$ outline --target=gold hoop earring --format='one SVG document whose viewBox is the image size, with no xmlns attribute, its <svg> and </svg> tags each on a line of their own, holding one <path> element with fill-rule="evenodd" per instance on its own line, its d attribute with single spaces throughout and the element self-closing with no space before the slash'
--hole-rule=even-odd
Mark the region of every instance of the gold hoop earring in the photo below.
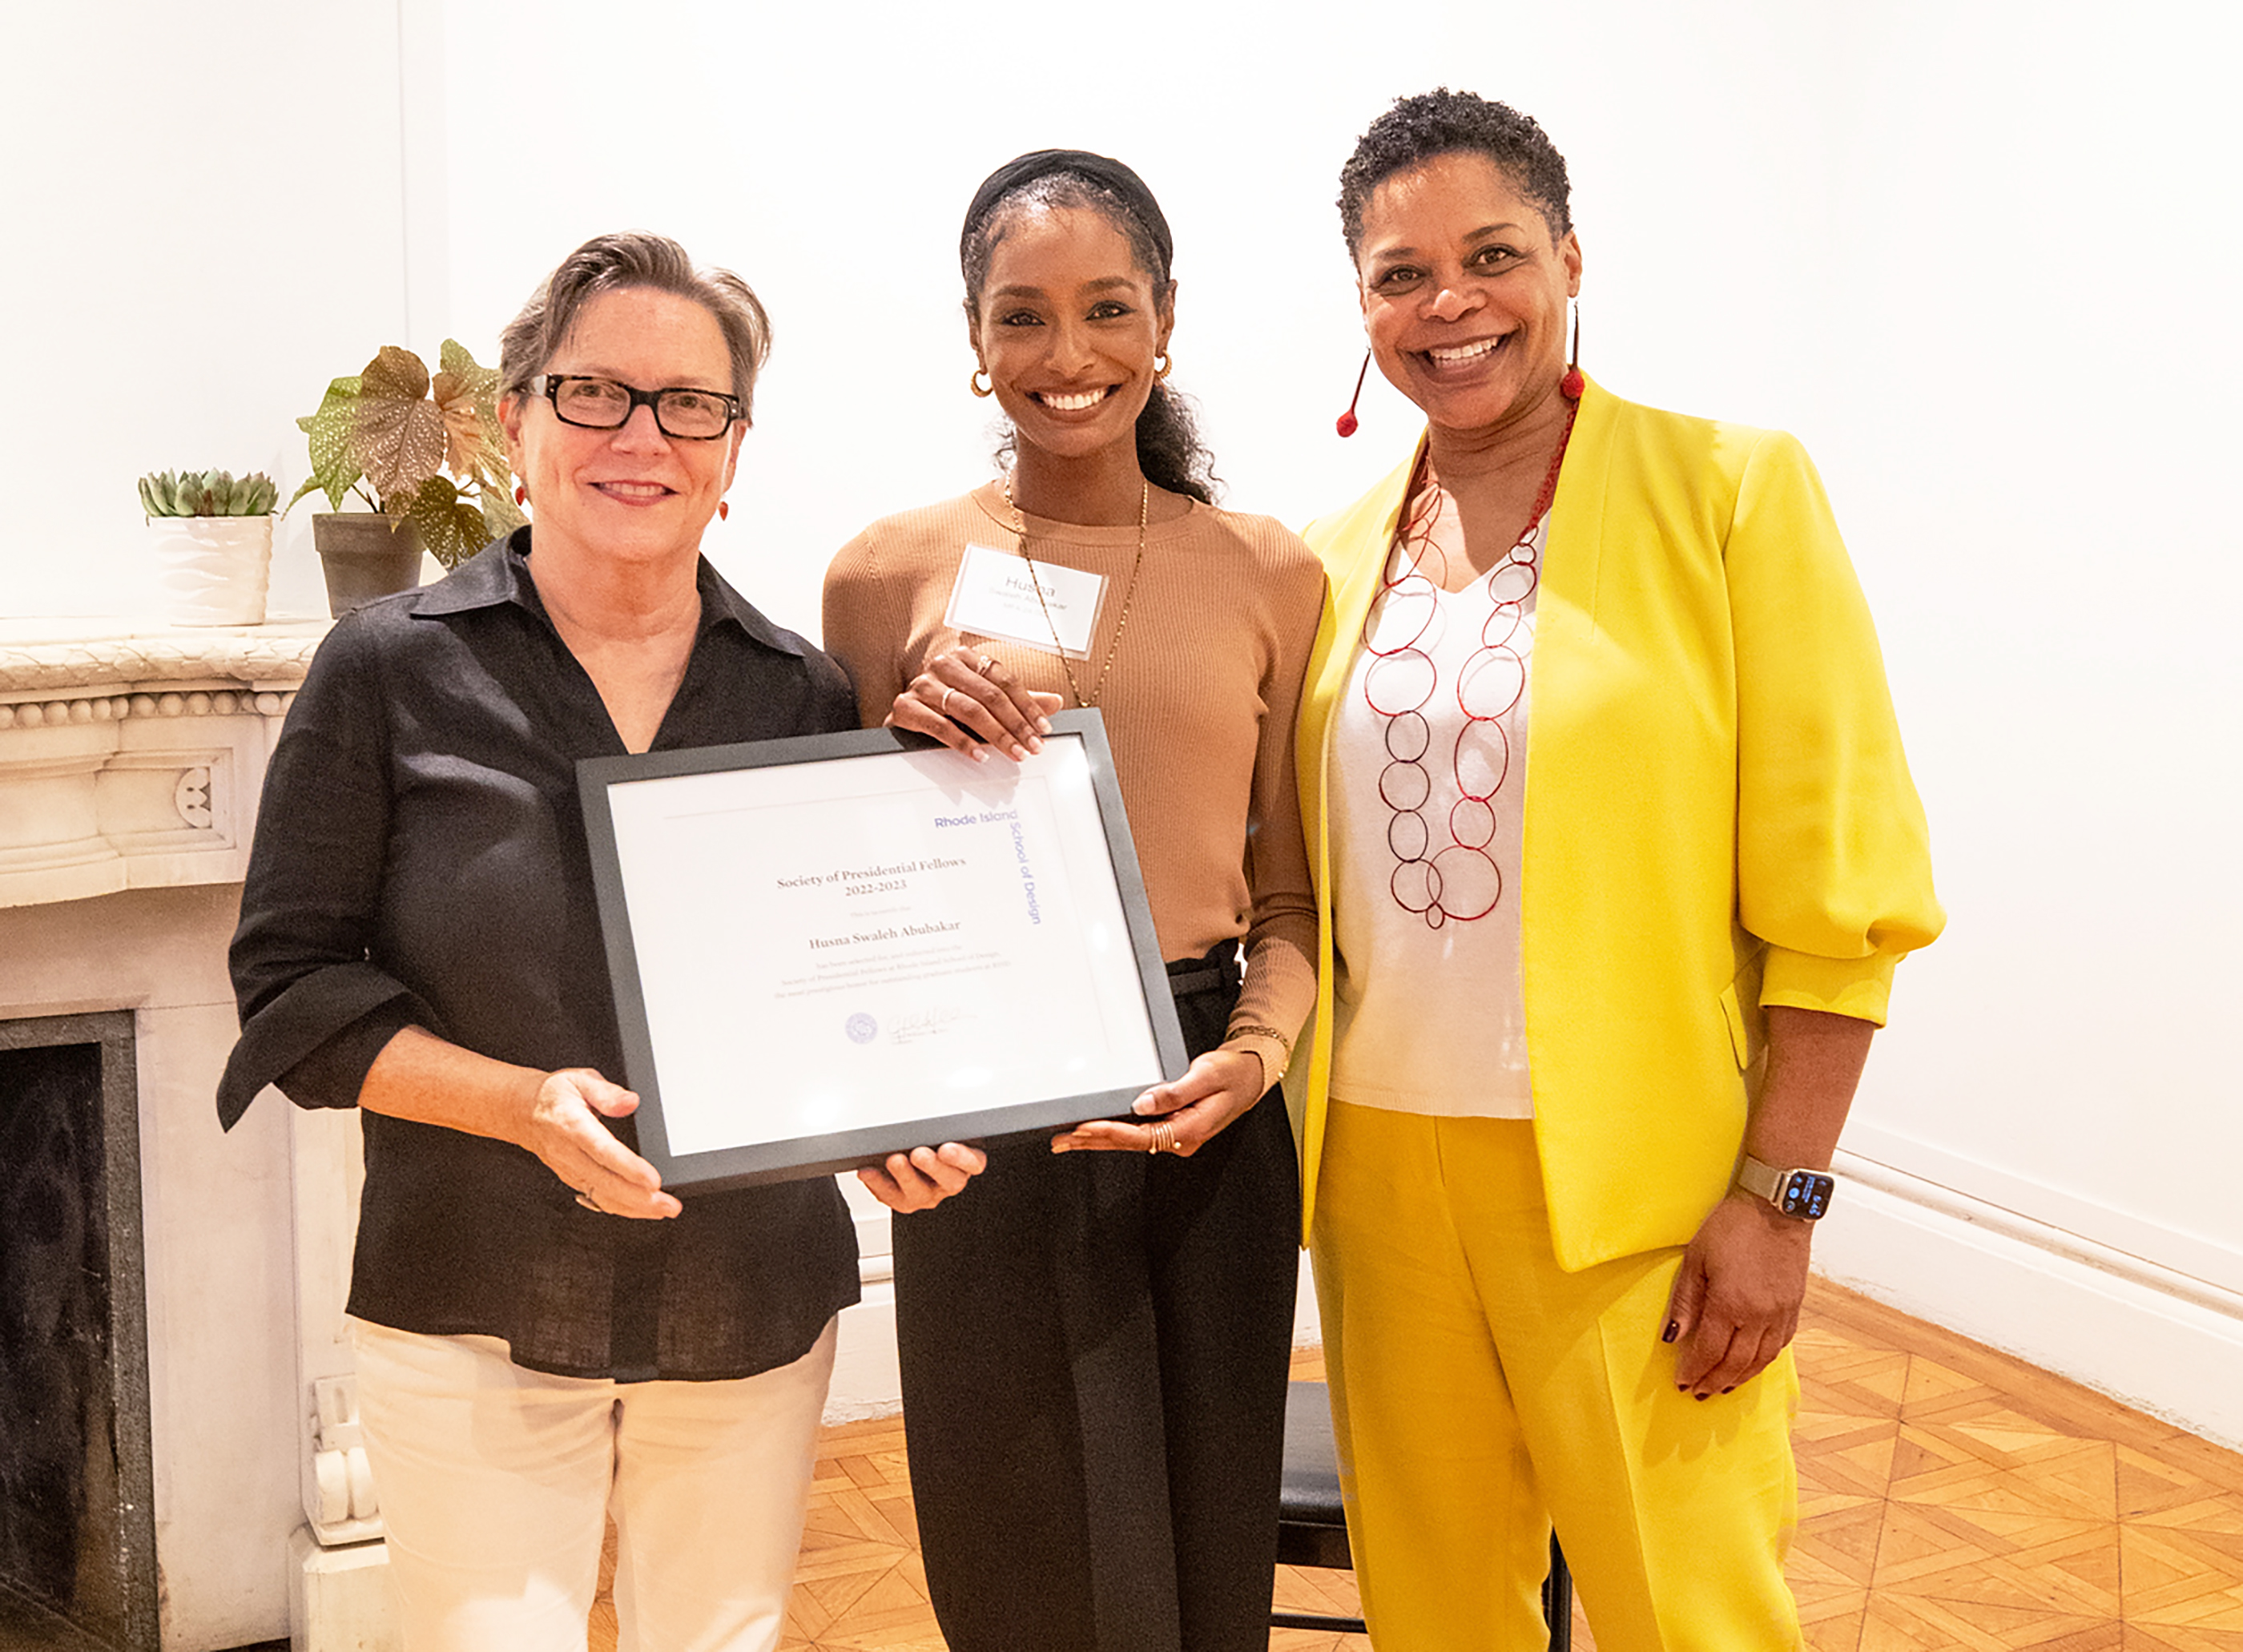
<svg viewBox="0 0 2243 1652">
<path fill-rule="evenodd" d="M 987 377 L 986 367 L 978 366 L 969 379 L 969 388 L 977 398 L 987 398 L 994 394 L 994 381 L 985 384 L 981 381 Z"/>
<path fill-rule="evenodd" d="M 1155 357 L 1155 375 L 1156 380 L 1164 381 L 1168 378 L 1174 364 L 1168 353 L 1164 350 L 1157 353 Z"/>
</svg>

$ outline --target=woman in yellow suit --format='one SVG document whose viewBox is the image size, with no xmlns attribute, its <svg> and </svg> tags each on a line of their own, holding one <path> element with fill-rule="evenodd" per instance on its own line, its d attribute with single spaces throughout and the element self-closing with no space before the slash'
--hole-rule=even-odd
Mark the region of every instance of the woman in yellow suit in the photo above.
<svg viewBox="0 0 2243 1652">
<path fill-rule="evenodd" d="M 1308 530 L 1333 586 L 1299 722 L 1298 773 L 1323 922 L 1319 1012 L 1300 1101 L 1309 1210 L 1357 1573 L 1380 1652 L 1539 1646 L 1536 1589 L 1553 1519 L 1601 1649 L 1744 1652 L 1801 1644 L 1782 1568 L 1795 1506 L 1788 1428 L 1797 1387 L 1788 1353 L 1831 1155 L 1899 957 L 1938 934 L 1923 813 L 1905 767 L 1871 623 L 1812 464 L 1788 436 L 1655 411 L 1617 399 L 1567 367 L 1565 323 L 1582 270 L 1562 158 L 1532 119 L 1465 93 L 1406 98 L 1368 130 L 1343 174 L 1341 206 L 1373 358 L 1429 421 L 1413 453 L 1368 496 Z"/>
</svg>

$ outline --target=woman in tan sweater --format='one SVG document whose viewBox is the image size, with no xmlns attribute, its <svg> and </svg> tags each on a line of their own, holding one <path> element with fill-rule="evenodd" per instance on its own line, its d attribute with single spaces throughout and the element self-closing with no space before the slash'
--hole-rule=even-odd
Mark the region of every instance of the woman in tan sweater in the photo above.
<svg viewBox="0 0 2243 1652">
<path fill-rule="evenodd" d="M 1166 378 L 1175 294 L 1169 226 L 1143 181 L 1121 163 L 1079 152 L 1041 151 L 1002 167 L 976 193 L 960 241 L 976 395 L 994 394 L 1013 424 L 1008 475 L 962 497 L 876 523 L 841 551 L 825 579 L 825 643 L 855 674 L 861 713 L 985 755 L 1037 750 L 1040 718 L 1063 705 L 1101 709 L 1193 1065 L 1137 1102 L 1138 1122 L 1095 1122 L 1054 1139 L 998 1143 L 963 1194 L 895 1222 L 899 1333 L 913 1478 L 930 1591 L 953 1652 L 1226 1652 L 1265 1647 L 1299 1210 L 1290 1127 L 1274 1089 L 1314 995 L 1315 921 L 1290 758 L 1290 726 L 1324 597 L 1321 572 L 1301 543 L 1273 521 L 1213 508 L 1205 453 Z M 955 630 L 945 617 L 982 581 L 1025 574 L 1054 592 L 1010 633 Z M 892 1160 L 889 1194 L 912 1204 L 913 1168 Z"/>
</svg>

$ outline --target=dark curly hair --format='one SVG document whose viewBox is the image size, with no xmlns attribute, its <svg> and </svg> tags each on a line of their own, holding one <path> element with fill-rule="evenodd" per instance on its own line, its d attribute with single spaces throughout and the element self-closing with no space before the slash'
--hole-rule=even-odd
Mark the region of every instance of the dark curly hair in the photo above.
<svg viewBox="0 0 2243 1652">
<path fill-rule="evenodd" d="M 1445 153 L 1467 152 L 1485 154 L 1500 168 L 1512 186 L 1539 209 L 1554 242 L 1571 232 L 1569 179 L 1565 159 L 1537 122 L 1508 105 L 1445 87 L 1398 99 L 1365 130 L 1342 170 L 1337 203 L 1351 259 L 1359 256 L 1366 203 L 1377 186 L 1391 177 Z"/>
<path fill-rule="evenodd" d="M 1076 172 L 1061 172 L 1043 175 L 996 199 L 966 226 L 960 246 L 968 317 L 975 317 L 994 247 L 1014 219 L 1027 210 L 1079 207 L 1100 212 L 1128 242 L 1139 267 L 1153 277 L 1156 289 L 1165 291 L 1171 279 L 1170 266 L 1150 226 L 1142 221 L 1120 193 Z M 1163 381 L 1157 380 L 1135 427 L 1137 459 L 1143 473 L 1155 486 L 1212 504 L 1216 484 L 1211 452 L 1201 442 L 1190 401 Z M 997 452 L 1000 464 L 1016 448 L 1016 434 L 1007 429 Z"/>
</svg>

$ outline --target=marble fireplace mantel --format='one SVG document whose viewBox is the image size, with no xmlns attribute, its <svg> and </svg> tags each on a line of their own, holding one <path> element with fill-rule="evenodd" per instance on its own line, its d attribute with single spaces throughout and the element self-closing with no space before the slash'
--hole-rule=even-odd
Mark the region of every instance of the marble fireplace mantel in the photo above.
<svg viewBox="0 0 2243 1652">
<path fill-rule="evenodd" d="M 323 619 L 208 630 L 118 619 L 0 621 L 0 907 L 78 900 L 131 889 L 239 882 L 245 868 L 256 798 L 271 738 L 328 623 Z"/>
</svg>

